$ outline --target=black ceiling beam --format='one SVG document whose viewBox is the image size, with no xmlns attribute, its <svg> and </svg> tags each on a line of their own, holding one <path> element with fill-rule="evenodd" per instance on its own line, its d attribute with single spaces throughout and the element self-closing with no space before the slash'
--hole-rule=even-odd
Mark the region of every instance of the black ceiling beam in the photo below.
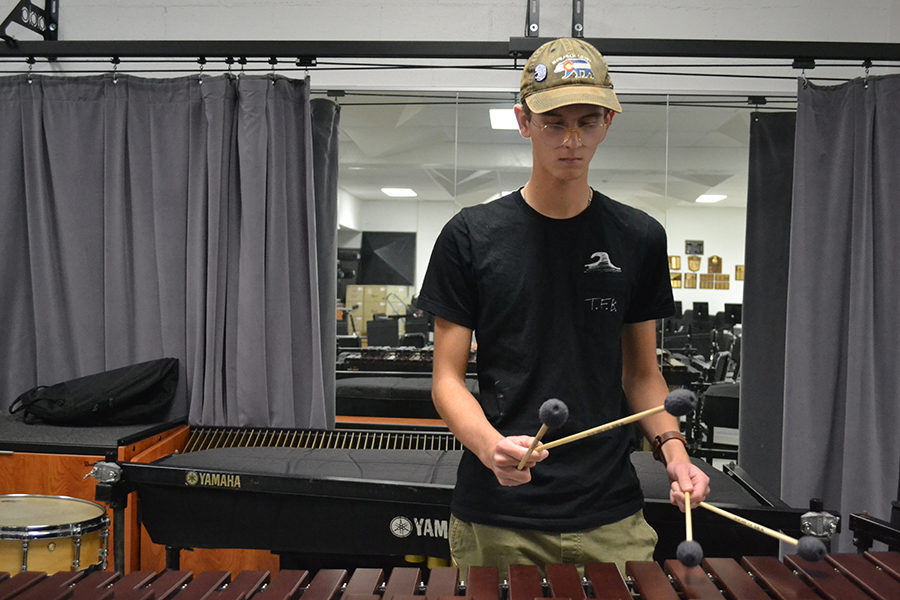
<svg viewBox="0 0 900 600">
<path fill-rule="evenodd" d="M 606 56 L 711 58 L 754 59 L 795 59 L 896 61 L 900 60 L 900 43 L 775 41 L 755 40 L 657 39 L 618 38 L 584 38 L 595 46 Z M 529 56 L 538 46 L 552 38 L 520 38 L 510 38 L 509 50 L 512 55 Z"/>
<path fill-rule="evenodd" d="M 208 59 L 232 57 L 260 58 L 279 57 L 354 58 L 379 59 L 464 59 L 509 58 L 509 42 L 353 41 L 218 40 L 212 41 L 122 40 L 118 41 L 81 41 L 33 42 L 19 41 L 16 48 L 0 45 L 0 56 L 38 56 L 52 58 L 89 58 L 117 56 L 121 58 L 171 58 L 204 56 Z"/>
<path fill-rule="evenodd" d="M 165 58 L 204 57 L 208 59 L 235 57 L 258 58 L 283 57 L 329 59 L 503 59 L 528 57 L 540 44 L 553 38 L 515 37 L 507 41 L 355 41 L 199 40 L 18 41 L 0 44 L 0 57 L 89 58 Z M 668 39 L 611 38 L 585 38 L 608 56 L 759 59 L 877 61 L 900 61 L 900 44 L 895 43 Z"/>
</svg>

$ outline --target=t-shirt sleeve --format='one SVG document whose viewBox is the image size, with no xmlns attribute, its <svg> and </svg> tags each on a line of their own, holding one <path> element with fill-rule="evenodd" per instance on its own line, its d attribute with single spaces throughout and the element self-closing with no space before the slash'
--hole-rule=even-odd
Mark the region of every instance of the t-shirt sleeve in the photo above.
<svg viewBox="0 0 900 600">
<path fill-rule="evenodd" d="M 474 280 L 471 245 L 467 226 L 463 214 L 458 212 L 444 227 L 435 242 L 417 302 L 417 307 L 436 316 L 474 330 L 476 326 L 477 302 L 477 290 Z"/>
<path fill-rule="evenodd" d="M 648 217 L 643 258 L 637 277 L 631 303 L 624 317 L 625 322 L 634 323 L 655 319 L 668 317 L 674 314 L 674 302 L 669 274 L 667 240 L 665 230 L 657 220 Z"/>
</svg>

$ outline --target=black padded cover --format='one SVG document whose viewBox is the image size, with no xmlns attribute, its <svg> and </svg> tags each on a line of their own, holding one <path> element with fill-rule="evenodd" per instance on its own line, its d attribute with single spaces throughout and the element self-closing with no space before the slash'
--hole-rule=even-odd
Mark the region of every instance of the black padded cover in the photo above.
<svg viewBox="0 0 900 600">
<path fill-rule="evenodd" d="M 298 448 L 247 447 L 241 448 L 222 448 L 169 456 L 159 460 L 153 464 L 221 472 L 253 473 L 259 475 L 281 475 L 289 477 L 326 479 L 336 478 L 360 480 L 361 484 L 367 481 L 389 481 L 395 483 L 440 484 L 453 486 L 456 478 L 456 470 L 462 451 L 386 450 L 320 449 Z"/>
</svg>

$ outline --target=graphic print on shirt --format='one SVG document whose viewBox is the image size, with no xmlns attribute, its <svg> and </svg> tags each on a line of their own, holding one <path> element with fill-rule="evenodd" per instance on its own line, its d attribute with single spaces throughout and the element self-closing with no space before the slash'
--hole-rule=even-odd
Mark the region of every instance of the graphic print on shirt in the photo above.
<svg viewBox="0 0 900 600">
<path fill-rule="evenodd" d="M 610 259 L 607 252 L 601 251 L 592 253 L 591 258 L 595 260 L 584 265 L 584 272 L 593 272 L 597 271 L 604 272 L 621 272 L 621 269 L 613 264 Z"/>
<path fill-rule="evenodd" d="M 583 277 L 585 277 L 583 303 L 588 314 L 595 313 L 620 314 L 622 309 L 622 290 L 623 280 L 622 269 L 614 264 L 606 251 L 596 251 L 591 254 L 590 259 L 584 266 Z"/>
</svg>

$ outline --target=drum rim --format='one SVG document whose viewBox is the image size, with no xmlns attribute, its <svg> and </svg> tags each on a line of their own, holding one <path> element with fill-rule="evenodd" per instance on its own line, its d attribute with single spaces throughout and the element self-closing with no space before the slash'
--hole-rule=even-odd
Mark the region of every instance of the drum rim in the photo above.
<svg viewBox="0 0 900 600">
<path fill-rule="evenodd" d="M 51 538 L 65 538 L 93 532 L 108 527 L 109 523 L 109 518 L 105 507 L 98 503 L 87 499 L 61 495 L 41 494 L 30 494 L 18 493 L 16 494 L 0 494 L 0 502 L 4 499 L 31 498 L 49 498 L 80 502 L 92 505 L 98 508 L 102 511 L 100 515 L 87 520 L 70 523 L 51 525 L 41 525 L 9 526 L 0 524 L 0 540 L 25 540 Z"/>
</svg>

